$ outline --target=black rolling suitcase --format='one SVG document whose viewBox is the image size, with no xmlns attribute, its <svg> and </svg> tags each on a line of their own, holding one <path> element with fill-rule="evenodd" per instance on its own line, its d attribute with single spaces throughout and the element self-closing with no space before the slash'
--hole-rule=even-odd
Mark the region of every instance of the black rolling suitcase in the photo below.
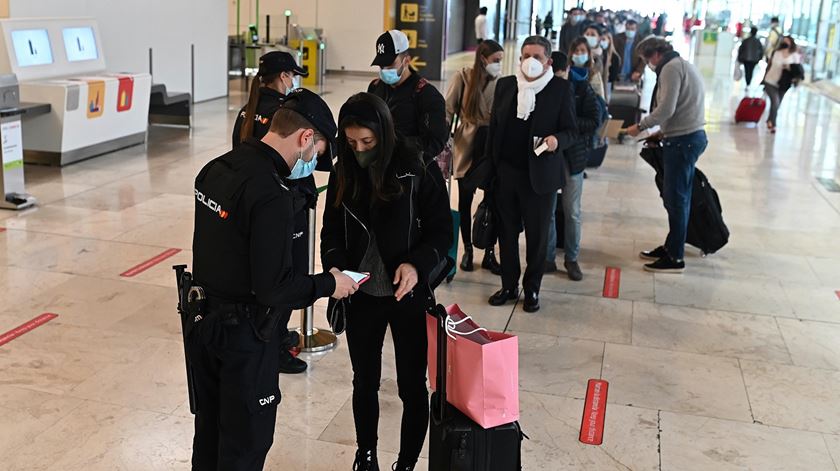
<svg viewBox="0 0 840 471">
<path fill-rule="evenodd" d="M 444 306 L 438 305 L 431 311 L 438 321 L 437 363 L 437 379 L 438 391 L 433 393 L 431 401 L 431 414 L 429 440 L 429 471 L 521 471 L 521 442 L 525 436 L 517 422 L 486 429 L 476 423 L 445 401 L 446 393 L 446 375 L 441 373 L 446 369 L 446 336 L 443 325 L 446 315 Z"/>
<path fill-rule="evenodd" d="M 641 93 L 638 86 L 632 83 L 623 83 L 614 85 L 608 106 L 609 113 L 613 119 L 619 119 L 623 120 L 623 127 L 625 128 L 637 123 L 640 121 L 642 112 L 641 105 Z"/>
<path fill-rule="evenodd" d="M 719 197 L 716 191 L 711 185 L 703 172 L 696 167 L 692 187 L 691 207 L 687 232 L 686 242 L 691 245 L 700 249 L 704 256 L 715 253 L 727 244 L 730 233 L 722 217 L 722 209 Z M 661 194 L 663 186 L 663 152 L 661 146 L 648 145 L 641 151 L 641 156 L 655 171 L 655 182 Z"/>
</svg>

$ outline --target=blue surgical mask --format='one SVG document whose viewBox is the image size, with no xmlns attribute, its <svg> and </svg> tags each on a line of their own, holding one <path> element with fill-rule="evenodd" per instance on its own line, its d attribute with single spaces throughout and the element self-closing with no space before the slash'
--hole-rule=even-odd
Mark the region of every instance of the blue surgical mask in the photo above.
<svg viewBox="0 0 840 471">
<path fill-rule="evenodd" d="M 397 68 L 382 68 L 379 73 L 380 79 L 384 82 L 389 85 L 393 85 L 397 84 L 400 80 L 402 73 L 402 66 Z"/>
<path fill-rule="evenodd" d="M 584 15 L 577 15 L 576 18 L 576 22 L 579 23 L 585 20 L 586 16 Z"/>
<path fill-rule="evenodd" d="M 317 164 L 317 152 L 314 148 L 314 138 L 312 144 L 312 148 L 313 156 L 311 160 L 307 162 L 303 160 L 304 151 L 301 151 L 299 158 L 292 169 L 289 178 L 294 180 L 309 177 L 314 171 Z"/>
<path fill-rule="evenodd" d="M 609 44 L 610 45 L 608 40 L 601 40 L 599 44 L 601 48 L 605 50 L 609 48 Z"/>
<path fill-rule="evenodd" d="M 636 35 L 636 31 L 629 31 L 629 30 L 625 32 L 625 33 L 628 39 L 634 39 Z"/>
<path fill-rule="evenodd" d="M 585 36 L 585 37 L 590 48 L 595 48 L 598 46 L 599 42 L 599 38 L 596 36 Z"/>
<path fill-rule="evenodd" d="M 572 60 L 575 65 L 579 67 L 582 67 L 588 62 L 589 58 L 588 54 L 576 54 L 572 56 Z"/>
</svg>

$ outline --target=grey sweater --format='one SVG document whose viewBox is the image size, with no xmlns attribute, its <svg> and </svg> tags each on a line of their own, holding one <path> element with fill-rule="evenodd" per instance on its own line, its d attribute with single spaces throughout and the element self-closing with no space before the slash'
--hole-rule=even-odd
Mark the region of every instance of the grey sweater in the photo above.
<svg viewBox="0 0 840 471">
<path fill-rule="evenodd" d="M 705 94 L 703 80 L 696 67 L 681 57 L 676 57 L 663 67 L 658 78 L 658 88 L 656 98 L 656 108 L 646 117 L 641 122 L 639 127 L 643 130 L 659 125 L 662 132 L 666 138 L 686 135 L 704 129 L 705 122 L 704 115 L 705 111 L 704 100 Z"/>
</svg>

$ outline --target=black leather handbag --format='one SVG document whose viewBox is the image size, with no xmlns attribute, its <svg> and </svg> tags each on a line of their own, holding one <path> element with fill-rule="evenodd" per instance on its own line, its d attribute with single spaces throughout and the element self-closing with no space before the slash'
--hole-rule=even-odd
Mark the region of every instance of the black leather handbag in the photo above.
<svg viewBox="0 0 840 471">
<path fill-rule="evenodd" d="M 486 192 L 484 198 L 479 205 L 474 216 L 472 232 L 472 238 L 473 246 L 479 249 L 484 250 L 494 247 L 497 239 L 497 228 L 495 218 L 495 207 L 492 193 Z"/>
</svg>

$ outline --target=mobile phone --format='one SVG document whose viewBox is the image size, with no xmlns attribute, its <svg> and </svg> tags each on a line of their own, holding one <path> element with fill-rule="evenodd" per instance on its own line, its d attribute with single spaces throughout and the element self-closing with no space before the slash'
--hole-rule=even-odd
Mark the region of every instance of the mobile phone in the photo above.
<svg viewBox="0 0 840 471">
<path fill-rule="evenodd" d="M 356 272 L 348 270 L 343 270 L 342 273 L 350 277 L 353 281 L 359 285 L 363 284 L 370 279 L 370 273 L 366 272 Z"/>
</svg>

